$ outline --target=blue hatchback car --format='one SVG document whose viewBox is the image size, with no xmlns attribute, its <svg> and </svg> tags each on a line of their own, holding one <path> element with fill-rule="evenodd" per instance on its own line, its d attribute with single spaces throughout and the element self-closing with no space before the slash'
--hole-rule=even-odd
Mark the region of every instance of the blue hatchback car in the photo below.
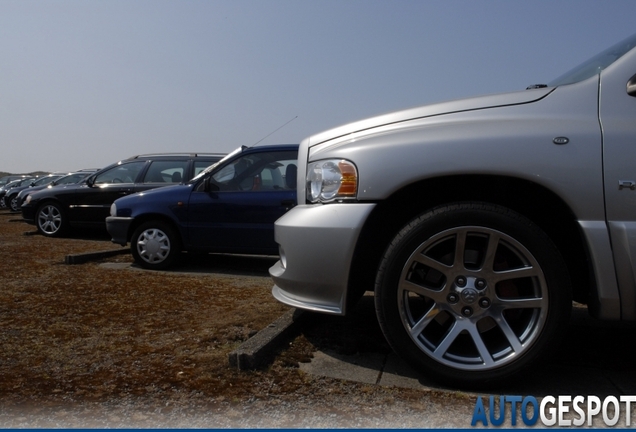
<svg viewBox="0 0 636 432">
<path fill-rule="evenodd" d="M 111 216 L 106 218 L 106 226 L 113 242 L 124 246 L 130 242 L 132 255 L 140 266 L 150 269 L 165 269 L 172 265 L 183 251 L 215 252 L 247 254 L 278 255 L 278 247 L 274 239 L 274 222 L 296 204 L 298 144 L 239 148 L 186 183 L 133 194 L 116 200 L 111 207 Z"/>
</svg>

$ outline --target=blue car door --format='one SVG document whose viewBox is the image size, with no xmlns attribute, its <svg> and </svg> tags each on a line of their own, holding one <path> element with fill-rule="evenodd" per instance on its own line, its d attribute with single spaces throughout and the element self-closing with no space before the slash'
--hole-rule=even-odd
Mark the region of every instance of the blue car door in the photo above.
<svg viewBox="0 0 636 432">
<path fill-rule="evenodd" d="M 191 249 L 244 253 L 277 254 L 278 249 L 274 239 L 274 222 L 296 204 L 296 167 L 297 151 L 260 151 L 256 150 L 229 161 L 214 171 L 209 179 L 207 190 L 202 183 L 192 192 L 188 207 L 188 242 Z"/>
</svg>

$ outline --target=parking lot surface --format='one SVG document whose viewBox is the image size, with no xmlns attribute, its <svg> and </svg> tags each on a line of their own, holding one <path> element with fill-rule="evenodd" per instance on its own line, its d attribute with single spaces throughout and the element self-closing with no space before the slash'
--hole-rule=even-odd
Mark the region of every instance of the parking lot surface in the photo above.
<svg viewBox="0 0 636 432">
<path fill-rule="evenodd" d="M 149 272 L 133 266 L 131 257 L 125 254 L 79 265 L 64 265 L 65 255 L 114 249 L 104 236 L 87 239 L 48 239 L 24 234 L 34 228 L 23 224 L 15 216 L 3 212 L 0 216 L 0 249 L 5 284 L 0 297 L 0 353 L 0 423 L 5 427 L 443 427 L 469 427 L 477 395 L 598 395 L 636 394 L 636 368 L 633 363 L 635 324 L 595 321 L 588 317 L 584 307 L 576 306 L 562 346 L 536 373 L 498 388 L 465 390 L 445 388 L 412 370 L 391 352 L 381 333 L 375 317 L 372 296 L 365 296 L 347 318 L 309 313 L 269 365 L 256 371 L 238 371 L 229 366 L 228 353 L 289 310 L 271 299 L 267 269 L 277 258 L 210 255 L 191 257 L 171 272 Z M 250 296 L 262 305 L 261 320 L 241 316 Z M 91 321 L 109 303 L 115 304 L 117 314 Z M 209 303 L 216 295 L 226 303 Z M 61 304 L 51 304 L 51 292 Z M 156 320 L 161 312 L 171 319 Z M 124 340 L 126 352 L 116 345 Z M 166 296 L 174 296 L 174 302 L 166 302 Z M 147 297 L 155 289 L 157 297 Z"/>
</svg>

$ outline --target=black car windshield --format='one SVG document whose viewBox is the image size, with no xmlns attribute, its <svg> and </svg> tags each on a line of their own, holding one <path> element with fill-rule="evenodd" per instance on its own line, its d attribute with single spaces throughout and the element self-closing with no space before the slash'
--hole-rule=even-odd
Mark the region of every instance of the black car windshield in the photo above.
<svg viewBox="0 0 636 432">
<path fill-rule="evenodd" d="M 60 175 L 49 176 L 43 177 L 34 181 L 33 181 L 32 185 L 34 186 L 38 186 L 47 184 L 61 177 Z"/>
<path fill-rule="evenodd" d="M 549 87 L 564 85 L 579 82 L 598 74 L 625 54 L 636 46 L 636 34 L 635 34 L 616 44 L 571 70 L 549 83 Z"/>
<path fill-rule="evenodd" d="M 211 165 L 202 171 L 187 183 L 193 183 L 197 181 L 222 163 L 240 153 L 248 147 L 245 146 L 241 146 L 230 153 L 217 162 Z"/>
</svg>

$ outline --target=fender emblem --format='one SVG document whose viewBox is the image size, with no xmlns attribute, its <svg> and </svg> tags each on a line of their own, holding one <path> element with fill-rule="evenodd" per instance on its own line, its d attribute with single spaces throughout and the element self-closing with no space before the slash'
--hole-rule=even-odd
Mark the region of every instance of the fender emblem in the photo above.
<svg viewBox="0 0 636 432">
<path fill-rule="evenodd" d="M 559 145 L 563 145 L 568 143 L 569 142 L 569 138 L 565 137 L 556 137 L 553 139 L 553 143 Z"/>
</svg>

